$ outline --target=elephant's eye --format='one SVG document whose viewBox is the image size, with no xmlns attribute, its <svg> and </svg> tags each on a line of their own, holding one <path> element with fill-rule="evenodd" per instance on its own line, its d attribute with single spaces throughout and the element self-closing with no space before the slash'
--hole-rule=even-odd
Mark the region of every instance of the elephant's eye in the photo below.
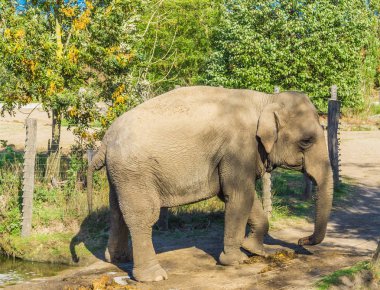
<svg viewBox="0 0 380 290">
<path fill-rule="evenodd" d="M 313 145 L 314 141 L 313 137 L 310 137 L 303 139 L 300 141 L 299 142 L 299 146 L 303 149 L 307 149 Z"/>
</svg>

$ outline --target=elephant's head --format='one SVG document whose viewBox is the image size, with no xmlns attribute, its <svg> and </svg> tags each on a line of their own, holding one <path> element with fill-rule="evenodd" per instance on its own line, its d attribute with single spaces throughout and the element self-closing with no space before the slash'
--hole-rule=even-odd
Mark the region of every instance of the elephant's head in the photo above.
<svg viewBox="0 0 380 290">
<path fill-rule="evenodd" d="M 328 220 L 332 206 L 333 188 L 332 173 L 323 130 L 320 124 L 316 110 L 306 95 L 294 92 L 285 92 L 274 96 L 274 102 L 269 104 L 264 107 L 259 119 L 258 126 L 257 135 L 267 154 L 267 166 L 269 169 L 277 166 L 285 168 L 299 170 L 305 172 L 316 182 L 318 189 L 316 199 L 315 227 L 314 232 L 311 236 L 299 240 L 300 245 L 311 245 L 321 243 L 325 236 Z"/>
</svg>

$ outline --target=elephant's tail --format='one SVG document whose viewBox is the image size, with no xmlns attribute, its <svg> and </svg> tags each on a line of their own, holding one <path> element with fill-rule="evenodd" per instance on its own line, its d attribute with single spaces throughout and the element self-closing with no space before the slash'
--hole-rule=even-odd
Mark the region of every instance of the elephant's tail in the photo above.
<svg viewBox="0 0 380 290">
<path fill-rule="evenodd" d="M 106 145 L 103 141 L 101 145 L 101 146 L 92 158 L 91 163 L 90 161 L 88 165 L 87 176 L 87 196 L 88 208 L 90 214 L 92 211 L 93 199 L 92 201 L 93 189 L 93 175 L 94 171 L 101 169 L 105 164 L 106 149 Z"/>
</svg>

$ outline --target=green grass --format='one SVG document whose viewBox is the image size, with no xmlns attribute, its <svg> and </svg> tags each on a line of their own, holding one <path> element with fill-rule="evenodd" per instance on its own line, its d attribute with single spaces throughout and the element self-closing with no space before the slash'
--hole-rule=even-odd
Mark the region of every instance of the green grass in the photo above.
<svg viewBox="0 0 380 290">
<path fill-rule="evenodd" d="M 379 115 L 380 113 L 380 104 L 371 104 L 370 109 L 370 114 L 373 115 Z"/>
<path fill-rule="evenodd" d="M 340 284 L 340 278 L 344 276 L 352 277 L 357 273 L 364 270 L 370 270 L 371 268 L 370 263 L 368 262 L 360 262 L 349 268 L 341 269 L 330 274 L 326 276 L 319 280 L 316 284 L 317 289 L 320 290 L 326 290 L 330 288 L 332 286 L 336 286 Z"/>
<path fill-rule="evenodd" d="M 68 178 L 67 182 L 58 187 L 53 187 L 43 178 L 36 178 L 33 202 L 32 236 L 25 238 L 20 238 L 22 217 L 22 163 L 15 159 L 0 166 L 0 250 L 9 255 L 29 260 L 64 263 L 68 264 L 72 262 L 70 247 L 71 238 L 77 236 L 83 243 L 76 246 L 83 259 L 80 263 L 86 263 L 89 257 L 94 257 L 90 252 L 98 252 L 104 249 L 107 237 L 105 233 L 108 228 L 108 187 L 105 172 L 97 172 L 94 179 L 94 194 L 93 198 L 95 211 L 92 215 L 88 215 L 86 191 L 80 188 L 75 181 L 77 176 L 73 175 L 73 183 Z"/>
</svg>

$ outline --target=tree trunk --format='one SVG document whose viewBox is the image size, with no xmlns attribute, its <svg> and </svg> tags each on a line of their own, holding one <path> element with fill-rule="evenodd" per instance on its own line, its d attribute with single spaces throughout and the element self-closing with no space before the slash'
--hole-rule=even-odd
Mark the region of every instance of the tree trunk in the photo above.
<svg viewBox="0 0 380 290">
<path fill-rule="evenodd" d="M 50 148 L 49 153 L 54 153 L 58 152 L 59 148 L 60 141 L 61 127 L 61 115 L 58 111 L 53 109 L 52 112 L 52 136 Z"/>
</svg>

